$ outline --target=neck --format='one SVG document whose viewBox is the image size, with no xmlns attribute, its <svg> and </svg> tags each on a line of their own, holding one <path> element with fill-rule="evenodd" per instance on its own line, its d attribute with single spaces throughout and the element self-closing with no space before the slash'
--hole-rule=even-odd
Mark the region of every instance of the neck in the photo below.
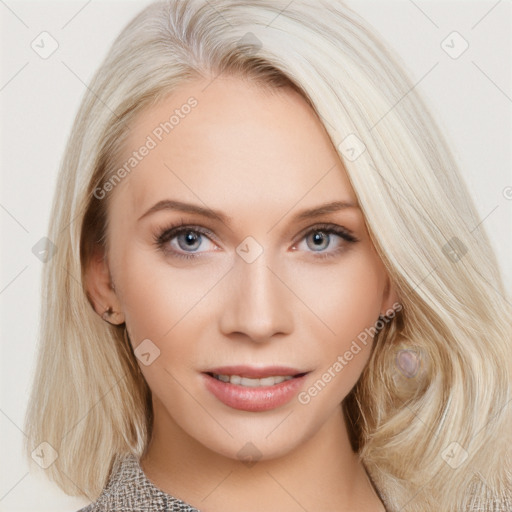
<svg viewBox="0 0 512 512">
<path fill-rule="evenodd" d="M 336 410 L 320 431 L 289 453 L 281 457 L 268 460 L 241 461 L 226 457 L 210 450 L 189 436 L 170 417 L 159 403 L 154 399 L 154 424 L 152 437 L 147 450 L 141 459 L 141 467 L 148 478 L 161 490 L 201 510 L 212 512 L 256 511 L 277 509 L 283 512 L 314 510 L 318 512 L 333 511 L 383 512 L 384 508 L 370 482 L 362 464 L 350 446 L 347 428 L 341 407 Z"/>
</svg>

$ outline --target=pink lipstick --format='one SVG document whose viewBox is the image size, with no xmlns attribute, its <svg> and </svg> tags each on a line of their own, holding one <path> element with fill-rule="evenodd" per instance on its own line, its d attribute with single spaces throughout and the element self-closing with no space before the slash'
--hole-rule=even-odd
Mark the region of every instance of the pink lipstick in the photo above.
<svg viewBox="0 0 512 512">
<path fill-rule="evenodd" d="M 277 408 L 291 401 L 303 383 L 308 372 L 293 368 L 280 366 L 254 367 L 237 365 L 239 366 L 228 366 L 211 369 L 203 373 L 206 388 L 219 400 L 231 408 L 252 412 L 260 412 Z"/>
</svg>

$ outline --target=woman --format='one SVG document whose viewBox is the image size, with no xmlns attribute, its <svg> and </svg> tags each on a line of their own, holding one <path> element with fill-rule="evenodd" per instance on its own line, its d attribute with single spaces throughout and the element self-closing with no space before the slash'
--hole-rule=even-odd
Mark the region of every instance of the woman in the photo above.
<svg viewBox="0 0 512 512">
<path fill-rule="evenodd" d="M 59 249 L 46 267 L 42 346 L 26 423 L 29 455 L 44 442 L 47 474 L 67 492 L 86 496 L 95 502 L 83 510 L 307 510 L 410 511 L 509 510 L 511 506 L 510 426 L 511 338 L 510 312 L 493 253 L 444 140 L 405 75 L 360 19 L 341 2 L 221 1 L 185 0 L 151 4 L 124 29 L 96 75 L 78 114 L 59 178 L 49 236 Z"/>
</svg>

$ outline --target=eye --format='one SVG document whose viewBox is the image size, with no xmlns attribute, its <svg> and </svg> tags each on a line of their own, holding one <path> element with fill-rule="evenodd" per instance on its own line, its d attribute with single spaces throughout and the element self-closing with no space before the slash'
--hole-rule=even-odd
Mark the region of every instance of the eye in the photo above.
<svg viewBox="0 0 512 512">
<path fill-rule="evenodd" d="M 359 241 L 350 231 L 340 226 L 333 224 L 323 224 L 314 226 L 304 233 L 300 239 L 300 243 L 296 244 L 291 248 L 295 250 L 317 253 L 313 256 L 323 258 L 334 256 L 345 250 L 348 244 L 352 244 Z M 304 241 L 306 248 L 301 242 Z"/>
<path fill-rule="evenodd" d="M 217 250 L 217 245 L 211 240 L 216 237 L 207 229 L 200 226 L 188 225 L 181 222 L 181 224 L 169 226 L 155 235 L 154 240 L 155 245 L 168 256 L 187 259 L 195 259 L 201 254 Z M 346 250 L 348 245 L 359 241 L 349 230 L 334 224 L 322 224 L 311 227 L 299 237 L 299 242 L 292 246 L 293 251 L 301 250 L 306 252 L 313 253 L 313 257 L 322 259 L 334 256 Z"/>
<path fill-rule="evenodd" d="M 174 257 L 189 259 L 195 258 L 197 253 L 201 253 L 215 250 L 216 246 L 210 238 L 211 234 L 208 230 L 199 226 L 195 226 L 191 225 L 187 226 L 183 224 L 168 227 L 155 236 L 155 245 L 165 253 Z"/>
</svg>

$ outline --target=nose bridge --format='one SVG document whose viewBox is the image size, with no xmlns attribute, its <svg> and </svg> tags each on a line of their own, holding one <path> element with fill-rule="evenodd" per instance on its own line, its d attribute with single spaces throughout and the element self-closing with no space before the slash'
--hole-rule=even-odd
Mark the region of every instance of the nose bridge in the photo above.
<svg viewBox="0 0 512 512">
<path fill-rule="evenodd" d="M 292 317 L 290 309 L 290 296 L 286 293 L 285 286 L 272 270 L 272 266 L 269 255 L 264 251 L 253 260 L 244 258 L 243 254 L 235 258 L 234 267 L 230 273 L 231 284 L 222 315 L 221 326 L 224 334 L 236 332 L 245 334 L 254 341 L 268 341 L 275 333 L 289 333 L 292 328 Z"/>
</svg>

